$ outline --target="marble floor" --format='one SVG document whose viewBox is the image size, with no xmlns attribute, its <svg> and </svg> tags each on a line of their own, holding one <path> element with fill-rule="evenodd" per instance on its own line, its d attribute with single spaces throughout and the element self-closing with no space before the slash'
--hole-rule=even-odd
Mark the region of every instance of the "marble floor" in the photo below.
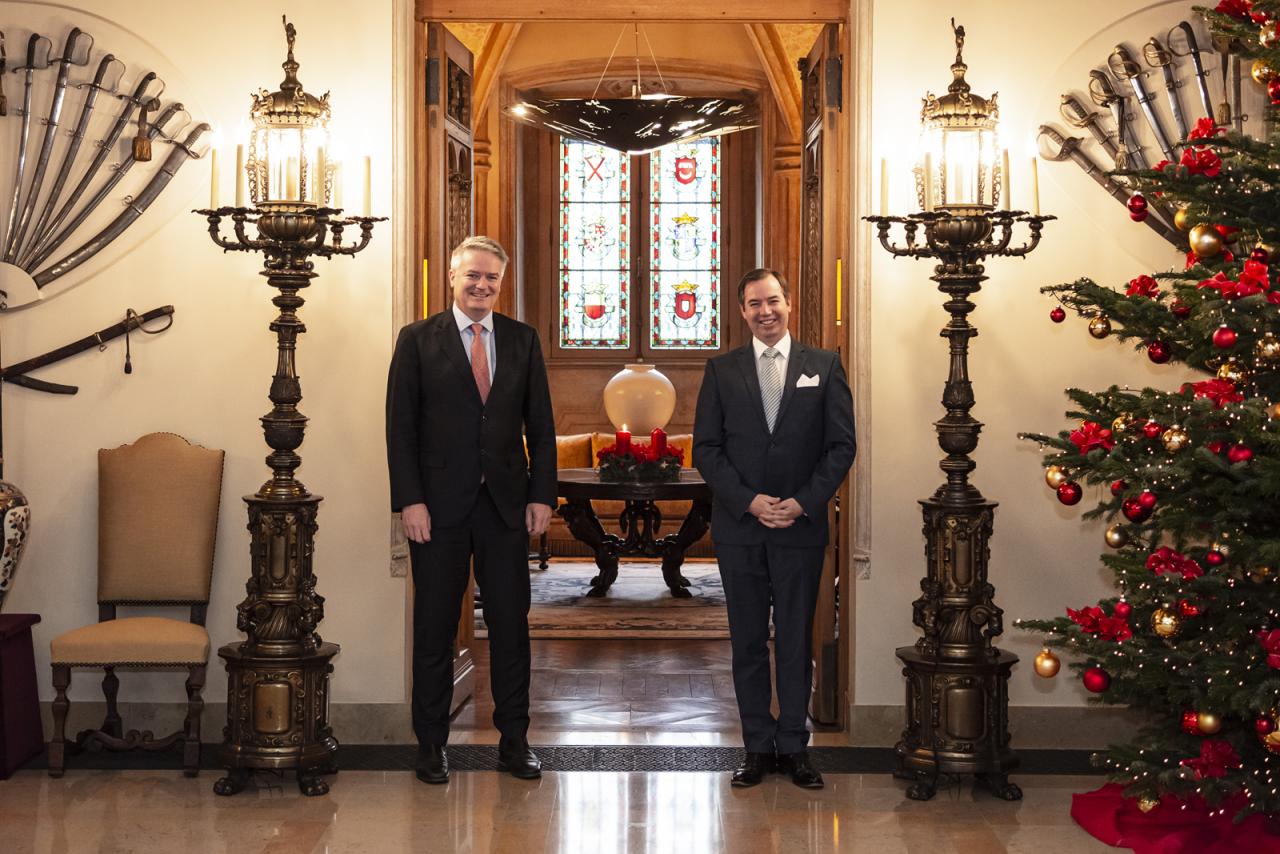
<svg viewBox="0 0 1280 854">
<path fill-rule="evenodd" d="M 723 773 L 548 773 L 539 781 L 525 782 L 491 772 L 456 772 L 448 786 L 425 786 L 407 772 L 342 772 L 326 797 L 302 798 L 290 779 L 223 799 L 211 794 L 212 773 L 190 780 L 173 771 L 71 771 L 56 781 L 37 771 L 22 771 L 0 785 L 0 850 L 7 854 L 89 852 L 273 854 L 435 852 L 486 852 L 490 854 L 589 853 L 720 854 L 843 852 L 954 854 L 1009 852 L 1064 854 L 1112 850 L 1088 836 L 1069 819 L 1070 793 L 1097 787 L 1098 777 L 1020 776 L 1025 800 L 1009 803 L 967 786 L 941 791 L 932 803 L 908 801 L 902 784 L 885 775 L 828 775 L 824 791 L 800 790 L 780 776 L 749 790 L 732 789 Z"/>
</svg>

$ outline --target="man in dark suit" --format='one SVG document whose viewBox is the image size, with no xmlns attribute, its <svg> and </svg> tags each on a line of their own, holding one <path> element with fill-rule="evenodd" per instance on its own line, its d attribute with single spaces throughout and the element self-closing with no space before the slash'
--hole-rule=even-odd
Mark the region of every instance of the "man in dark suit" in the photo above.
<svg viewBox="0 0 1280 854">
<path fill-rule="evenodd" d="M 759 269 L 747 273 L 737 288 L 741 312 L 754 338 L 751 343 L 707 362 L 696 410 L 692 461 L 713 490 L 712 530 L 726 598 L 730 626 L 733 674 L 746 750 L 745 762 L 731 777 L 734 786 L 752 786 L 774 769 L 787 773 L 798 786 L 820 789 L 824 781 L 807 756 L 807 710 L 812 678 L 811 633 L 828 533 L 828 504 L 855 459 L 855 433 L 850 390 L 837 353 L 804 346 L 788 335 L 790 300 L 786 281 L 775 270 Z M 771 714 L 772 692 L 768 643 L 771 605 L 773 612 L 778 718 Z"/>
<path fill-rule="evenodd" d="M 402 328 L 391 362 L 387 396 L 387 440 L 392 510 L 399 511 L 409 544 L 415 588 L 412 717 L 419 748 L 416 775 L 428 784 L 448 781 L 447 742 L 453 686 L 454 641 L 473 559 L 488 629 L 494 725 L 500 731 L 499 768 L 525 780 L 540 777 L 540 763 L 527 744 L 530 667 L 528 537 L 545 532 L 556 497 L 556 450 L 554 422 L 546 369 L 534 328 L 494 312 L 508 258 L 501 245 L 487 237 L 468 237 L 454 250 L 448 275 L 455 303 L 447 310 Z"/>
</svg>

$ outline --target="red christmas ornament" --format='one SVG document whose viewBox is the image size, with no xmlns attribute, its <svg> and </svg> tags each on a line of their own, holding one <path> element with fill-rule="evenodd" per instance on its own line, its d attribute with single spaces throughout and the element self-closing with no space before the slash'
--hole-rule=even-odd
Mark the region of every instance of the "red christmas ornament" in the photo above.
<svg viewBox="0 0 1280 854">
<path fill-rule="evenodd" d="M 1251 260 L 1266 264 L 1270 262 L 1269 253 L 1263 246 L 1260 245 L 1255 247 L 1251 250 L 1249 258 Z"/>
<path fill-rule="evenodd" d="M 1190 600 L 1184 598 L 1179 601 L 1178 606 L 1178 610 L 1180 615 L 1185 618 L 1191 618 L 1199 616 L 1202 612 L 1201 608 Z"/>
<path fill-rule="evenodd" d="M 1110 675 L 1102 668 L 1096 665 L 1089 668 L 1084 672 L 1082 680 L 1085 688 L 1093 693 L 1101 693 L 1105 691 L 1109 688 L 1111 679 Z"/>
<path fill-rule="evenodd" d="M 1151 515 L 1151 511 L 1143 507 L 1134 496 L 1123 500 L 1121 508 L 1122 514 L 1131 522 L 1139 523 L 1144 521 Z"/>
<path fill-rule="evenodd" d="M 1069 506 L 1076 504 L 1082 499 L 1082 488 L 1077 482 L 1068 481 L 1061 484 L 1056 490 L 1058 499 L 1062 503 Z"/>
<path fill-rule="evenodd" d="M 1280 104 L 1280 78 L 1273 78 L 1267 85 L 1267 93 L 1273 105 Z"/>
<path fill-rule="evenodd" d="M 1219 454 L 1223 451 L 1225 444 L 1222 440 L 1212 440 L 1206 444 L 1206 448 L 1212 453 Z"/>
<path fill-rule="evenodd" d="M 1265 736 L 1275 731 L 1276 727 L 1276 723 L 1273 718 L 1266 716 L 1259 716 L 1255 721 L 1254 725 L 1255 731 L 1259 736 Z"/>
<path fill-rule="evenodd" d="M 1066 317 L 1066 313 L 1062 306 L 1058 306 L 1051 310 L 1049 316 L 1053 323 L 1062 323 Z"/>
<path fill-rule="evenodd" d="M 1143 435 L 1149 439 L 1154 439 L 1158 438 L 1163 434 L 1164 430 L 1163 426 L 1152 420 L 1145 423 L 1142 428 Z"/>
<path fill-rule="evenodd" d="M 1158 364 L 1164 364 L 1170 360 L 1172 353 L 1170 345 L 1161 340 L 1157 339 L 1148 344 L 1147 355 L 1152 362 Z"/>
<path fill-rule="evenodd" d="M 1194 710 L 1186 710 L 1182 713 L 1181 722 L 1181 728 L 1186 734 L 1195 736 L 1202 735 L 1199 724 L 1199 714 Z"/>
<path fill-rule="evenodd" d="M 1213 334 L 1212 339 L 1214 346 L 1223 349 L 1229 349 L 1236 344 L 1238 337 L 1236 332 L 1223 323 Z"/>
<path fill-rule="evenodd" d="M 1111 484 L 1110 489 L 1113 496 L 1119 496 L 1128 489 L 1128 484 L 1122 479 L 1118 479 Z"/>
<path fill-rule="evenodd" d="M 1127 620 L 1130 616 L 1132 612 L 1132 606 L 1126 601 L 1122 599 L 1116 603 L 1113 611 L 1113 615 L 1118 618 Z"/>
<path fill-rule="evenodd" d="M 1149 490 L 1145 490 L 1138 495 L 1137 500 L 1140 506 L 1147 511 L 1153 510 L 1157 502 L 1157 498 L 1155 494 Z"/>
<path fill-rule="evenodd" d="M 1226 558 L 1220 551 L 1214 550 L 1210 550 L 1206 552 L 1205 561 L 1209 566 L 1214 567 L 1220 566 L 1224 563 Z"/>
<path fill-rule="evenodd" d="M 1252 449 L 1241 443 L 1237 443 L 1229 448 L 1227 452 L 1227 457 L 1231 463 L 1249 462 L 1254 456 Z"/>
<path fill-rule="evenodd" d="M 1191 307 L 1187 305 L 1180 300 L 1175 298 L 1170 305 L 1170 310 L 1173 315 L 1180 319 L 1184 319 L 1191 315 Z"/>
<path fill-rule="evenodd" d="M 1127 200 L 1127 206 L 1132 220 L 1136 222 L 1142 222 L 1148 217 L 1148 203 L 1144 196 L 1139 193 L 1135 193 Z"/>
</svg>

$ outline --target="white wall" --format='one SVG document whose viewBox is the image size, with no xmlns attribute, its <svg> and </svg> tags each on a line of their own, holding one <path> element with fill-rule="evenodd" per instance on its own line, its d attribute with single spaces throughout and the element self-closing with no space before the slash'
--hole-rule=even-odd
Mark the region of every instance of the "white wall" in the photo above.
<svg viewBox="0 0 1280 854">
<path fill-rule="evenodd" d="M 157 204 L 121 242 L 130 252 L 110 252 L 70 276 L 43 305 L 0 316 L 5 364 L 26 359 L 122 319 L 126 305 L 140 311 L 171 302 L 176 308 L 175 326 L 160 336 L 133 336 L 133 375 L 122 375 L 124 339 L 39 372 L 39 377 L 80 385 L 75 397 L 52 396 L 12 386 L 4 388 L 6 476 L 25 490 L 33 507 L 32 540 L 4 610 L 42 614 L 35 643 L 43 696 L 49 698 L 48 641 L 62 631 L 95 621 L 96 448 L 115 447 L 153 430 L 168 430 L 227 452 L 209 628 L 214 647 L 243 637 L 235 629 L 235 606 L 243 597 L 249 566 L 244 495 L 254 492 L 268 475 L 259 417 L 271 409 L 266 394 L 275 363 L 275 337 L 266 327 L 275 314 L 256 254 L 224 254 L 208 240 L 205 221 L 188 210 L 209 205 L 209 164 L 194 161 L 183 168 Z M 334 702 L 398 702 L 403 700 L 404 581 L 388 573 L 388 510 L 382 423 L 383 390 L 391 343 L 391 239 L 385 227 L 362 255 L 321 263 L 301 315 L 309 330 L 300 338 L 298 362 L 304 396 L 300 409 L 310 418 L 298 477 L 322 496 L 314 564 L 320 591 L 327 599 L 322 636 L 343 645 L 333 680 Z M 182 100 L 194 115 L 224 130 L 222 203 L 231 203 L 235 133 L 247 120 L 250 92 L 278 86 L 285 47 L 279 7 L 239 0 L 201 7 L 178 3 L 93 0 L 85 13 L 61 5 L 0 2 L 11 61 L 32 29 L 52 35 L 58 51 L 70 26 L 79 26 L 130 64 L 129 83 L 142 63 L 175 68 L 164 97 Z M 391 212 L 392 0 L 353 4 L 324 0 L 290 9 L 298 34 L 296 53 L 302 82 L 317 95 L 331 89 L 335 127 L 353 154 L 372 154 L 374 213 Z M 178 700 L 182 691 L 172 677 L 132 674 L 122 680 L 122 700 Z M 141 58 L 131 36 L 128 51 L 107 36 L 123 28 L 157 52 Z M 215 658 L 206 699 L 224 698 L 225 675 Z M 95 698 L 98 680 L 85 673 L 73 685 L 72 698 Z M 15 75 L 7 75 L 6 90 L 13 105 Z M 347 201 L 359 204 L 358 185 L 348 188 Z"/>
<path fill-rule="evenodd" d="M 1044 681 L 1030 667 L 1040 640 L 1011 627 L 1016 618 L 1049 617 L 1113 593 L 1111 573 L 1099 564 L 1104 523 L 1080 524 L 1079 517 L 1101 497 L 1092 487 L 1077 507 L 1063 507 L 1045 485 L 1036 445 L 1015 439 L 1018 431 L 1056 432 L 1067 427 L 1065 388 L 1102 389 L 1114 383 L 1176 388 L 1190 373 L 1178 365 L 1155 366 L 1114 339 L 1095 342 L 1075 316 L 1056 326 L 1046 317 L 1053 305 L 1038 288 L 1087 276 L 1116 287 L 1139 274 L 1183 264 L 1167 244 L 1146 227 L 1130 222 L 1124 209 L 1071 163 L 1040 162 L 1041 209 L 1060 218 L 1046 226 L 1042 245 L 1026 260 L 992 259 L 971 320 L 981 332 L 972 343 L 970 367 L 977 400 L 973 415 L 984 423 L 973 481 L 989 499 L 998 501 L 989 570 L 1007 626 L 999 645 L 1022 656 L 1011 681 L 1012 705 L 1081 705 L 1087 695 L 1070 673 Z M 1065 11 L 1054 3 L 875 1 L 874 158 L 890 157 L 893 213 L 919 209 L 908 197 L 909 163 L 897 152 L 917 135 L 920 98 L 927 89 L 941 95 L 948 84 L 954 52 L 950 15 L 967 28 L 968 81 L 977 95 L 998 89 L 1002 129 L 1014 160 L 1013 206 L 1030 205 L 1028 150 L 1036 128 L 1047 122 L 1069 131 L 1057 113 L 1060 94 L 1074 90 L 1083 97 L 1089 69 L 1100 66 L 1119 40 L 1136 47 L 1185 18 L 1196 21 L 1190 3 L 1086 0 Z M 925 569 L 918 500 L 929 496 L 942 480 L 933 421 L 944 412 L 939 403 L 947 368 L 947 343 L 937 335 L 947 318 L 928 263 L 892 258 L 877 246 L 872 261 L 873 362 L 872 577 L 857 587 L 856 704 L 901 704 L 905 690 L 894 648 L 916 641 L 910 607 Z M 1188 60 L 1181 103 L 1192 119 L 1201 115 Z M 1147 79 L 1163 105 L 1163 86 L 1158 73 Z"/>
</svg>

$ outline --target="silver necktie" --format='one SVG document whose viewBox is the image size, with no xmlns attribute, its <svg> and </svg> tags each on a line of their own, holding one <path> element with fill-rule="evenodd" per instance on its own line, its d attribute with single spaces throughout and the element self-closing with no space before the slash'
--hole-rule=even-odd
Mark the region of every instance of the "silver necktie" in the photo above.
<svg viewBox="0 0 1280 854">
<path fill-rule="evenodd" d="M 768 347 L 762 354 L 763 363 L 761 370 L 761 388 L 763 407 L 769 431 L 773 433 L 778 413 L 782 394 L 783 384 L 778 364 L 778 360 L 781 355 L 775 347 Z"/>
</svg>

